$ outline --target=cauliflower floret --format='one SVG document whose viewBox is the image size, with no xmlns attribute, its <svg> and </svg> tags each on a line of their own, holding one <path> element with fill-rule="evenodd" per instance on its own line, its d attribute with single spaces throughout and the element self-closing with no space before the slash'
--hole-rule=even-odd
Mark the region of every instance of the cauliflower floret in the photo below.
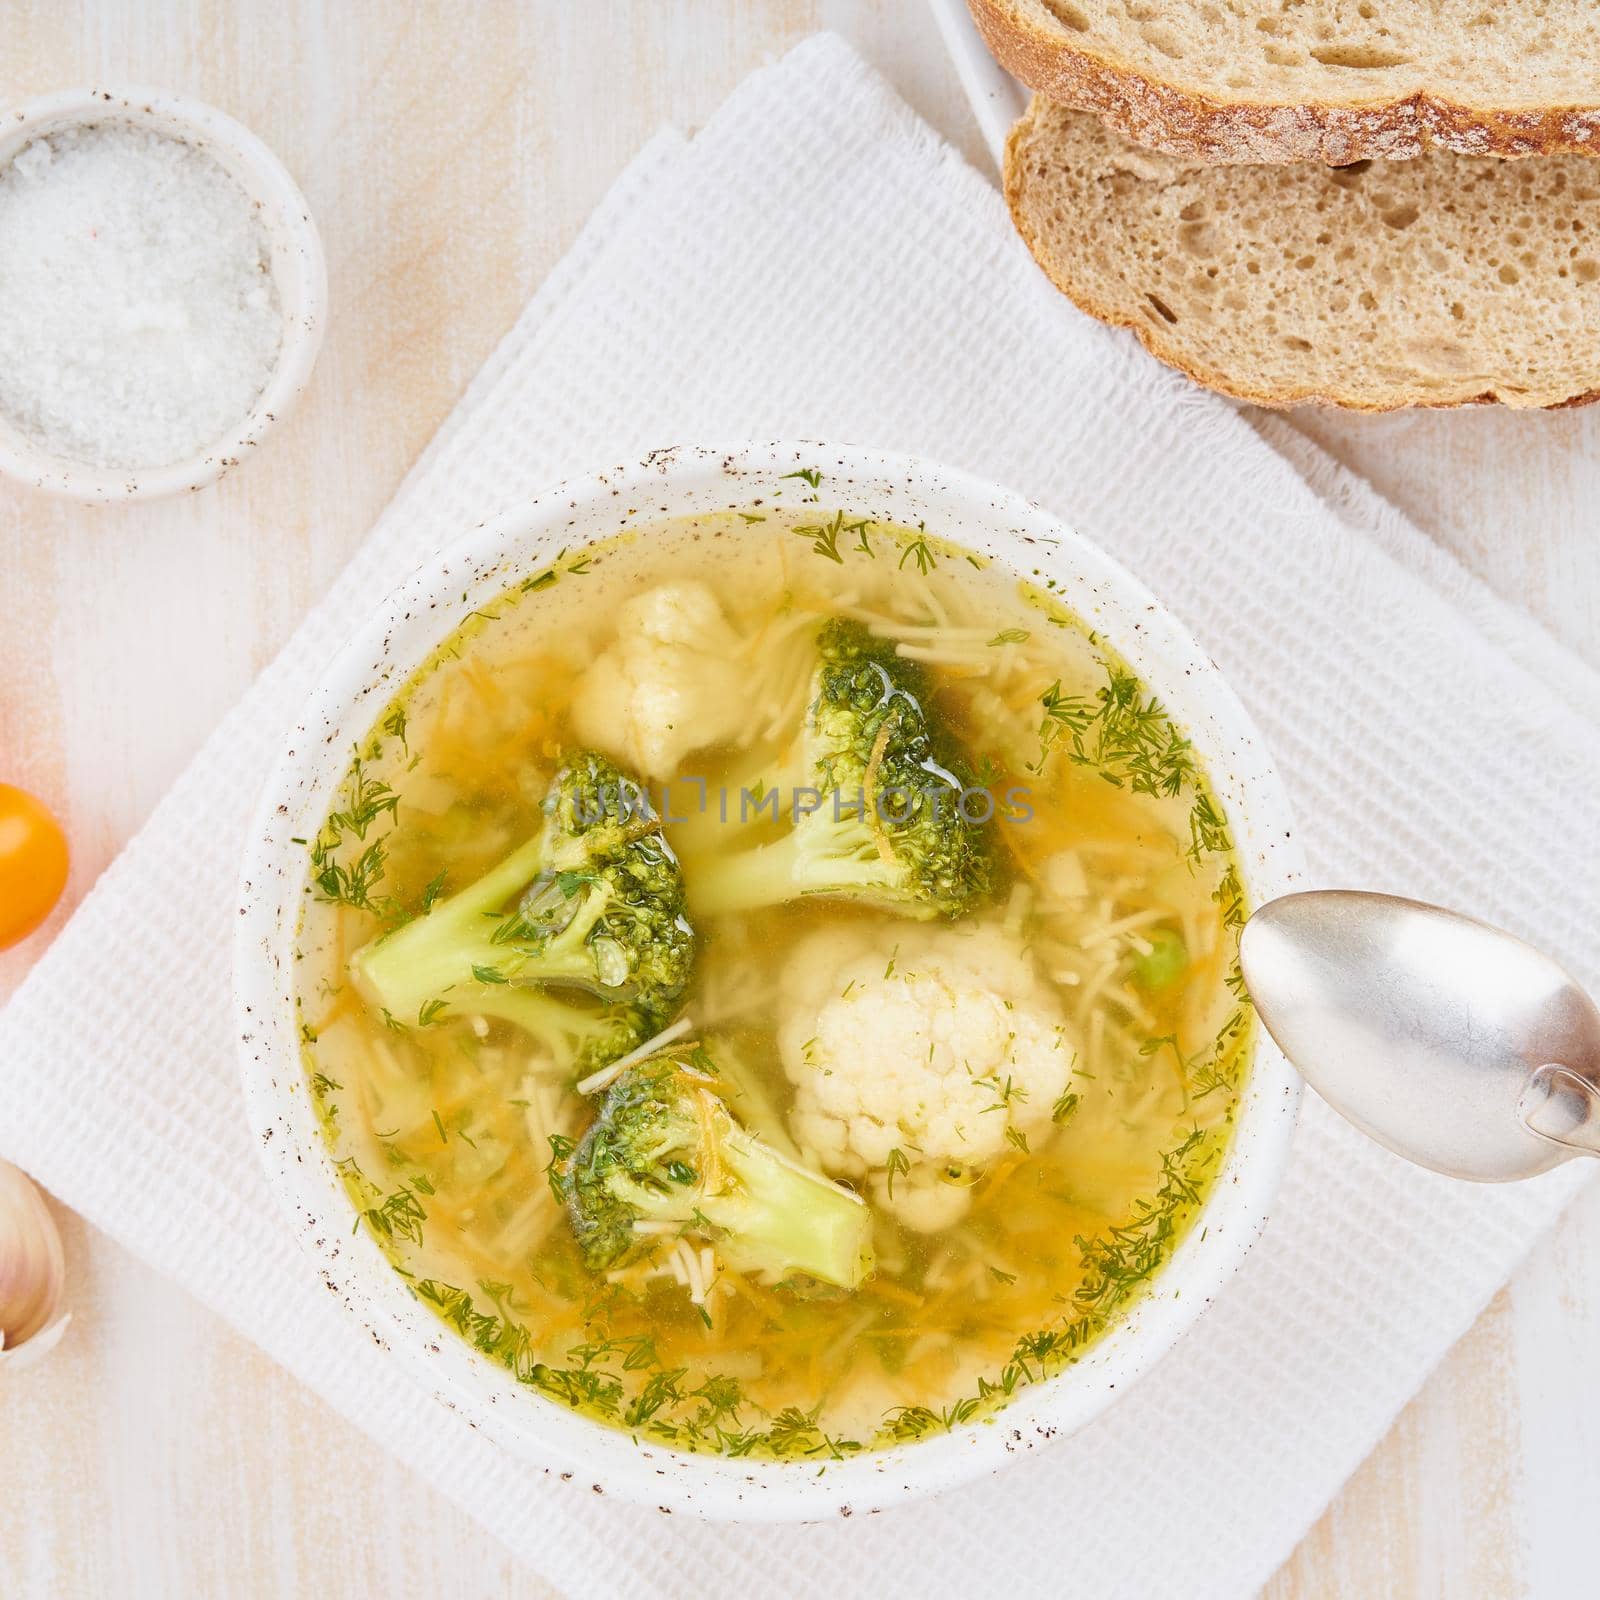
<svg viewBox="0 0 1600 1600">
<path fill-rule="evenodd" d="M 738 660 L 739 640 L 710 588 L 697 581 L 672 582 L 631 597 L 618 610 L 616 641 L 596 659 L 582 680 L 573 701 L 572 718 L 576 737 L 651 780 L 670 778 L 689 753 L 734 739 L 748 712 L 748 697 Z"/>
<path fill-rule="evenodd" d="M 891 1188 L 886 1175 L 874 1176 L 869 1183 L 878 1207 L 894 1212 L 905 1226 L 916 1232 L 935 1233 L 955 1225 L 965 1215 L 971 1200 L 969 1181 L 960 1181 L 959 1169 L 938 1167 L 925 1163 L 911 1167 L 909 1174 L 898 1176 Z"/>
<path fill-rule="evenodd" d="M 797 1089 L 790 1123 L 796 1140 L 832 1175 L 869 1180 L 877 1197 L 910 1227 L 931 1232 L 950 1225 L 965 1211 L 975 1176 L 1012 1144 L 1049 1130 L 1054 1106 L 1069 1084 L 1077 1049 L 1059 1004 L 1029 958 L 996 924 L 988 923 L 898 930 L 893 961 L 884 956 L 882 939 L 868 930 L 842 937 L 837 929 L 811 935 L 796 949 L 785 975 L 784 1012 L 777 1039 L 785 1071 Z"/>
</svg>

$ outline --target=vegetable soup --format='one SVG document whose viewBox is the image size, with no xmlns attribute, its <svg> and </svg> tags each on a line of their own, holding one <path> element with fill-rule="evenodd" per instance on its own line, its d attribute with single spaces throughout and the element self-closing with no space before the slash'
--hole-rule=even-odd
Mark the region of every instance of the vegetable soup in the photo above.
<svg viewBox="0 0 1600 1600">
<path fill-rule="evenodd" d="M 1244 899 L 1226 822 L 1192 747 L 1149 692 L 1043 582 L 915 530 L 852 518 L 801 473 L 788 493 L 746 512 L 667 522 L 557 557 L 468 618 L 376 720 L 310 852 L 297 988 L 305 1067 L 333 1158 L 361 1218 L 420 1301 L 533 1390 L 646 1440 L 732 1455 L 825 1459 L 893 1444 L 977 1419 L 1076 1358 L 1116 1320 L 1177 1247 L 1223 1163 L 1253 1032 L 1236 962 Z"/>
</svg>

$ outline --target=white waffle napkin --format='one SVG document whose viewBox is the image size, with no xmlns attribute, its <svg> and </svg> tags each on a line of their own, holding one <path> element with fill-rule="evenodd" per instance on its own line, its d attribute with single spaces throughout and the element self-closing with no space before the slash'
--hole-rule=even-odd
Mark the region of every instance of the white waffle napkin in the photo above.
<svg viewBox="0 0 1600 1600">
<path fill-rule="evenodd" d="M 333 591 L 211 740 L 0 1016 L 0 1148 L 103 1229 L 176 1279 L 462 1505 L 558 1587 L 605 1595 L 808 1594 L 1239 1595 L 1263 1582 L 1577 1185 L 1573 1169 L 1509 1190 L 1457 1185 L 1404 1167 L 1310 1102 L 1269 1233 L 1227 1292 L 1165 1364 L 1087 1432 L 939 1502 L 822 1528 L 745 1530 L 664 1518 L 522 1468 L 397 1376 L 321 1291 L 264 1186 L 236 1088 L 228 967 L 236 868 L 251 805 L 301 698 L 351 627 L 410 567 L 456 534 L 555 477 L 674 441 L 806 435 L 923 453 L 1023 489 L 1117 553 L 1206 640 L 1265 731 L 1288 780 L 1316 880 L 1381 887 L 1448 902 L 1536 935 L 1600 983 L 1600 772 L 1600 681 L 1470 579 L 1372 495 L 1301 444 L 1293 465 L 1224 403 L 1190 389 L 1117 335 L 1083 319 L 1042 283 L 993 192 L 837 41 L 820 37 L 746 83 L 691 143 L 665 134 L 640 156 L 462 402 Z"/>
</svg>

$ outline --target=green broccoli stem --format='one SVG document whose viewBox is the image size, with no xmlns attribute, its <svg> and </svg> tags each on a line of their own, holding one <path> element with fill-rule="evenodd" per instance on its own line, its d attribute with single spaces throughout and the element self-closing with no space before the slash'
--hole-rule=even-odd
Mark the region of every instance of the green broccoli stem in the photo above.
<svg viewBox="0 0 1600 1600">
<path fill-rule="evenodd" d="M 654 1018 L 645 1010 L 615 1012 L 553 999 L 536 989 L 506 984 L 485 984 L 474 981 L 439 997 L 445 1004 L 428 1022 L 439 1023 L 464 1014 L 500 1020 L 519 1028 L 544 1048 L 551 1069 L 564 1080 L 602 1065 L 636 1047 L 654 1028 Z M 537 1057 L 528 1062 L 537 1071 Z"/>
<path fill-rule="evenodd" d="M 812 785 L 813 772 L 798 744 L 783 760 L 754 764 L 725 775 L 717 785 L 707 784 L 702 795 L 700 785 L 681 782 L 670 790 L 671 811 L 677 815 L 666 828 L 675 850 L 683 858 L 697 858 L 723 850 L 732 842 L 759 829 L 791 818 L 796 794 Z"/>
<path fill-rule="evenodd" d="M 495 938 L 507 921 L 498 914 L 507 901 L 527 888 L 547 866 L 548 842 L 541 836 L 531 840 L 467 888 L 358 952 L 352 964 L 362 991 L 399 1021 L 410 1023 L 424 1007 L 462 985 L 474 985 L 474 1010 L 494 1013 L 495 1009 L 478 991 L 512 981 L 594 989 L 595 961 L 584 942 L 601 916 L 611 895 L 603 884 L 584 884 L 582 905 L 566 928 L 550 936 L 536 952 L 514 939 Z M 485 982 L 476 974 L 493 973 Z"/>
<path fill-rule="evenodd" d="M 585 1046 L 605 1035 L 606 1029 L 600 1012 L 583 1010 L 548 998 L 535 990 L 503 985 L 473 984 L 469 994 L 460 996 L 455 1007 L 448 1003 L 458 997 L 446 995 L 447 1009 L 443 1016 L 455 1011 L 504 1021 L 519 1027 L 545 1047 L 555 1068 L 563 1074 L 570 1074 L 584 1057 Z"/>
<path fill-rule="evenodd" d="M 493 942 L 494 915 L 538 874 L 544 864 L 545 840 L 535 836 L 466 888 L 432 906 L 426 913 L 359 950 L 351 964 L 361 991 L 398 1021 L 413 1025 L 424 1007 L 441 998 L 449 1001 L 448 990 L 463 982 L 473 982 L 474 966 L 498 971 L 510 951 Z"/>
<path fill-rule="evenodd" d="M 738 1189 L 699 1199 L 699 1212 L 724 1235 L 716 1244 L 717 1253 L 734 1271 L 757 1273 L 774 1280 L 798 1273 L 847 1289 L 856 1289 L 872 1269 L 872 1217 L 868 1206 L 852 1192 L 789 1160 L 763 1141 L 734 1124 L 721 1141 L 720 1157 L 738 1181 Z"/>
<path fill-rule="evenodd" d="M 696 865 L 688 884 L 693 909 L 704 916 L 749 911 L 785 903 L 810 895 L 838 894 L 870 903 L 878 902 L 913 916 L 924 915 L 901 887 L 901 870 L 880 853 L 871 828 L 858 816 L 833 817 L 829 801 L 822 810 L 803 815 L 796 826 L 778 840 L 710 858 Z"/>
<path fill-rule="evenodd" d="M 725 1040 L 719 1040 L 716 1046 L 716 1067 L 727 1087 L 726 1099 L 735 1121 L 787 1159 L 799 1160 L 799 1151 L 791 1136 L 783 1113 L 765 1084 L 738 1052 Z"/>
</svg>

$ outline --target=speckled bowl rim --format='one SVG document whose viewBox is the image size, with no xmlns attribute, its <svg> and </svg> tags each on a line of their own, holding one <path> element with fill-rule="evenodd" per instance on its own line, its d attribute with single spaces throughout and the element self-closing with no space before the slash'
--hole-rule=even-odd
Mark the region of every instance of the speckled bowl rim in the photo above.
<svg viewBox="0 0 1600 1600">
<path fill-rule="evenodd" d="M 650 1506 L 731 1521 L 796 1521 L 866 1513 L 970 1481 L 1091 1422 L 1173 1346 L 1228 1280 L 1264 1226 L 1294 1129 L 1301 1083 L 1261 1029 L 1230 1155 L 1201 1218 L 1145 1295 L 1075 1366 L 1025 1391 L 991 1419 L 886 1451 L 833 1462 L 755 1462 L 679 1453 L 589 1421 L 529 1389 L 452 1334 L 408 1293 L 365 1230 L 352 1234 L 353 1211 L 320 1135 L 301 1066 L 293 999 L 294 938 L 309 871 L 302 839 L 315 833 L 356 741 L 366 735 L 391 696 L 462 616 L 559 552 L 668 517 L 744 507 L 797 484 L 790 475 L 807 466 L 821 471 L 820 503 L 878 519 L 914 523 L 1022 571 L 1055 578 L 1061 599 L 1108 640 L 1164 701 L 1203 757 L 1232 826 L 1251 904 L 1294 889 L 1304 873 L 1288 805 L 1259 735 L 1211 659 L 1144 586 L 1094 546 L 1027 501 L 964 472 L 866 449 L 800 443 L 674 448 L 555 487 L 484 525 L 425 565 L 387 599 L 329 667 L 292 732 L 251 827 L 242 875 L 235 955 L 236 1018 L 248 1116 L 271 1182 L 324 1283 L 383 1350 L 436 1396 L 525 1462 L 587 1494 L 614 1493 Z"/>
<path fill-rule="evenodd" d="M 136 87 L 84 87 L 55 92 L 0 110 L 0 168 L 4 168 L 27 141 L 68 126 L 119 120 L 157 129 L 209 153 L 240 183 L 261 214 L 271 251 L 271 266 L 283 314 L 283 341 L 271 378 L 249 413 L 221 439 L 194 456 L 160 467 L 101 468 L 52 456 L 0 416 L 0 472 L 52 495 L 94 504 L 147 500 L 202 489 L 255 453 L 265 435 L 291 410 L 308 383 L 320 348 L 327 316 L 328 288 L 323 246 L 305 198 L 281 161 L 257 136 L 225 113 L 201 102 Z"/>
</svg>

